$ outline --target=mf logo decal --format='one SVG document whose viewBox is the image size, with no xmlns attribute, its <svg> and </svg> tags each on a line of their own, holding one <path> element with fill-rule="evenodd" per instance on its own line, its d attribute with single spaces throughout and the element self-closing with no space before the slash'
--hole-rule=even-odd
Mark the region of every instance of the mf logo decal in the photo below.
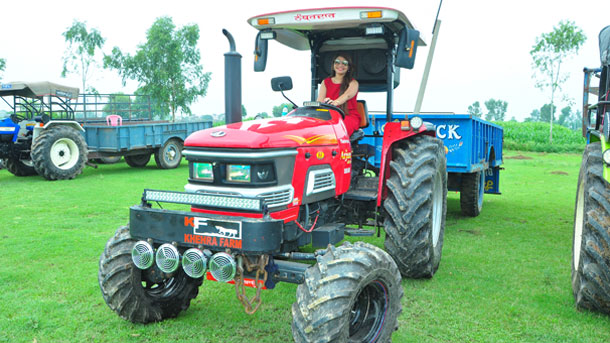
<svg viewBox="0 0 610 343">
<path fill-rule="evenodd" d="M 193 227 L 193 234 L 185 234 L 184 237 L 185 242 L 213 246 L 241 249 L 242 243 L 242 231 L 241 222 L 218 221 L 200 217 L 184 217 L 184 225 L 187 227 Z"/>
<path fill-rule="evenodd" d="M 462 139 L 462 136 L 458 134 L 459 125 L 447 125 L 443 124 L 437 126 L 436 133 L 437 137 L 443 139 L 447 138 L 450 139 Z"/>
<path fill-rule="evenodd" d="M 226 132 L 222 131 L 216 131 L 209 134 L 213 137 L 222 137 L 226 135 Z"/>
<path fill-rule="evenodd" d="M 321 160 L 324 159 L 325 154 L 323 153 L 325 152 L 320 151 L 319 150 L 316 154 L 317 159 Z"/>
</svg>

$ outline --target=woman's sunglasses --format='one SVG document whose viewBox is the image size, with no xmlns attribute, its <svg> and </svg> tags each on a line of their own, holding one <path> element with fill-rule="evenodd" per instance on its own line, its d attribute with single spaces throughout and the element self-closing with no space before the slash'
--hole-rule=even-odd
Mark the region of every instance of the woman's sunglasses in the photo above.
<svg viewBox="0 0 610 343">
<path fill-rule="evenodd" d="M 345 60 L 343 61 L 336 59 L 334 62 L 334 64 L 343 64 L 344 66 L 348 66 L 349 64 L 349 62 Z"/>
</svg>

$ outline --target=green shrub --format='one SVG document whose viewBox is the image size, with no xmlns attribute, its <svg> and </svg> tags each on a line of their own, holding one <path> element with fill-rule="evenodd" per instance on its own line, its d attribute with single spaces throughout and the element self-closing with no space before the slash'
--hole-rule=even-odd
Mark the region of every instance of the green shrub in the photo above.
<svg viewBox="0 0 610 343">
<path fill-rule="evenodd" d="M 511 121 L 507 122 L 493 122 L 504 128 L 504 143 L 503 148 L 511 150 L 515 150 L 541 152 L 566 153 L 566 152 L 579 153 L 583 151 L 585 144 L 585 140 L 579 131 L 575 131 L 559 125 L 553 125 L 553 141 L 551 145 L 549 142 L 549 123 L 537 122 L 520 122 Z"/>
</svg>

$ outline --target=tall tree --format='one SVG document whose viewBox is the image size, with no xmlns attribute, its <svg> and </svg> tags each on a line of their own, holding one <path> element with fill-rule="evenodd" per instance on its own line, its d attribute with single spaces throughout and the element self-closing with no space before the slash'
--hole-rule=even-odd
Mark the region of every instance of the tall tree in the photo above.
<svg viewBox="0 0 610 343">
<path fill-rule="evenodd" d="M 561 73 L 561 65 L 569 57 L 577 53 L 579 49 L 585 41 L 586 37 L 580 28 L 570 21 L 560 21 L 559 26 L 555 26 L 552 32 L 542 34 L 536 38 L 536 43 L 530 52 L 533 60 L 534 71 L 534 77 L 537 79 L 536 86 L 541 89 L 550 89 L 550 104 L 554 114 L 555 104 L 555 95 L 556 91 L 561 90 L 561 86 L 567 79 L 568 73 Z M 552 127 L 554 115 L 549 115 L 550 123 L 549 142 L 552 143 Z"/>
<path fill-rule="evenodd" d="M 482 110 L 479 101 L 477 101 L 468 107 L 468 113 L 478 118 L 481 118 L 483 113 L 482 114 Z"/>
<path fill-rule="evenodd" d="M 496 100 L 492 98 L 488 100 L 484 103 L 486 108 L 487 108 L 488 112 L 485 117 L 486 120 L 504 121 L 508 103 L 502 100 Z"/>
<path fill-rule="evenodd" d="M 64 77 L 69 73 L 75 73 L 80 74 L 82 83 L 82 92 L 96 92 L 92 87 L 86 88 L 87 81 L 90 76 L 91 68 L 96 65 L 95 55 L 97 50 L 101 50 L 105 40 L 97 29 L 87 29 L 86 22 L 82 22 L 75 20 L 72 25 L 62 34 L 68 44 L 68 46 L 64 54 L 63 62 L 63 68 L 61 76 Z"/>
<path fill-rule="evenodd" d="M 292 109 L 292 104 L 288 103 L 283 103 L 283 104 L 276 106 L 273 107 L 272 114 L 275 117 L 281 117 L 285 107 L 286 107 L 289 113 Z"/>
<path fill-rule="evenodd" d="M 139 82 L 138 94 L 149 94 L 159 105 L 165 114 L 170 112 L 174 121 L 176 111 L 180 110 L 185 113 L 191 114 L 190 105 L 200 96 L 205 96 L 211 73 L 204 73 L 200 61 L 200 54 L 197 44 L 199 37 L 199 29 L 196 24 L 190 25 L 177 29 L 170 17 L 159 17 L 153 24 L 146 34 L 147 42 L 139 45 L 135 55 L 125 54 L 117 47 L 113 48 L 112 54 L 104 57 L 104 67 L 117 69 L 125 85 L 126 79 L 132 79 Z"/>
<path fill-rule="evenodd" d="M 6 66 L 6 60 L 2 58 L 0 58 L 0 72 L 4 71 L 4 70 Z M 0 73 L 0 79 L 1 77 L 2 73 L 1 75 Z"/>
</svg>

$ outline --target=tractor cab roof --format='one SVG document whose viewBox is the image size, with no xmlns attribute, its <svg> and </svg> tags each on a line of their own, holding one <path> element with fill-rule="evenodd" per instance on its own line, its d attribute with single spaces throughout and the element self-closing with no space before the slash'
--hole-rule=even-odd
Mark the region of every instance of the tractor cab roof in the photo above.
<svg viewBox="0 0 610 343">
<path fill-rule="evenodd" d="M 79 94 L 79 89 L 77 88 L 65 86 L 49 82 L 20 82 L 1 83 L 0 88 L 0 96 L 19 96 L 29 98 L 41 98 L 47 95 L 71 99 L 77 99 Z"/>
<path fill-rule="evenodd" d="M 602 29 L 599 35 L 600 55 L 602 66 L 610 66 L 610 25 Z"/>
<path fill-rule="evenodd" d="M 277 41 L 289 47 L 299 50 L 311 50 L 313 44 L 322 43 L 321 51 L 328 50 L 349 50 L 376 47 L 387 47 L 386 41 L 377 35 L 367 34 L 367 28 L 372 31 L 375 26 L 387 34 L 394 36 L 395 43 L 399 42 L 396 34 L 404 28 L 415 29 L 414 25 L 408 19 L 405 14 L 396 9 L 380 7 L 333 7 L 329 8 L 306 9 L 271 13 L 255 16 L 248 19 L 248 23 L 260 31 L 273 31 Z M 425 46 L 423 39 L 419 37 L 418 46 Z"/>
</svg>

